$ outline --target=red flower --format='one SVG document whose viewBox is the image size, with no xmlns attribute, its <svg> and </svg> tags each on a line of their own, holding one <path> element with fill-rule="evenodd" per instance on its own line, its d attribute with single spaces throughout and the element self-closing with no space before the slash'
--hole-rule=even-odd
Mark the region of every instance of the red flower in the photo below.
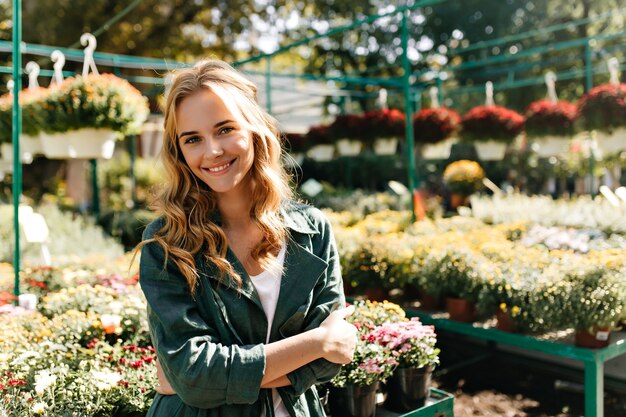
<svg viewBox="0 0 626 417">
<path fill-rule="evenodd" d="M 507 143 L 512 142 L 516 136 L 520 134 L 523 129 L 524 120 L 522 116 L 513 110 L 493 105 L 495 106 L 477 106 L 468 111 L 462 118 L 462 129 L 461 134 L 464 139 L 470 141 L 478 141 L 491 139 Z"/>
<path fill-rule="evenodd" d="M 363 116 L 363 137 L 370 140 L 374 140 L 380 138 L 399 137 L 405 135 L 405 127 L 406 119 L 405 115 L 402 111 L 395 109 L 381 109 L 379 110 L 373 110 L 366 112 Z"/>
<path fill-rule="evenodd" d="M 611 132 L 616 128 L 626 126 L 626 83 L 616 85 L 610 84 L 604 84 L 594 88 L 584 95 L 578 102 L 578 113 L 583 123 L 583 128 L 591 130 L 598 130 Z"/>
<path fill-rule="evenodd" d="M 9 304 L 18 299 L 14 295 L 6 291 L 2 292 L 0 292 L 0 306 L 2 305 Z"/>
<path fill-rule="evenodd" d="M 27 384 L 27 382 L 23 380 L 19 379 L 11 379 L 7 381 L 7 385 L 15 387 L 16 386 L 22 386 Z"/>
<path fill-rule="evenodd" d="M 328 127 L 328 132 L 333 141 L 341 139 L 362 139 L 365 133 L 365 129 L 362 117 L 352 114 L 348 114 L 344 115 L 338 115 L 332 123 Z"/>
<path fill-rule="evenodd" d="M 545 99 L 531 103 L 525 113 L 525 129 L 528 135 L 534 137 L 539 137 L 551 135 L 556 136 L 571 136 L 574 132 L 574 124 L 577 114 L 577 109 L 575 105 L 566 101 L 560 101 L 555 104 L 550 101 Z"/>
<path fill-rule="evenodd" d="M 314 146 L 320 144 L 332 144 L 333 141 L 330 135 L 328 126 L 322 125 L 312 126 L 309 130 L 305 136 L 306 141 L 310 143 L 310 146 Z"/>
<path fill-rule="evenodd" d="M 444 107 L 431 108 L 423 109 L 414 115 L 413 121 L 414 133 L 414 139 L 416 143 L 436 143 L 444 140 L 452 136 L 458 129 L 461 119 L 460 115 L 454 110 Z"/>
</svg>

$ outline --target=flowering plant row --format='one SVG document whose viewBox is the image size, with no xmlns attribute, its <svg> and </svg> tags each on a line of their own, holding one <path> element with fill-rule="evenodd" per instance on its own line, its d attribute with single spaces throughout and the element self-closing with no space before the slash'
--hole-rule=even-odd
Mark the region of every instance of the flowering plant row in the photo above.
<svg viewBox="0 0 626 417">
<path fill-rule="evenodd" d="M 39 416 L 95 416 L 112 415 L 122 416 L 145 415 L 151 403 L 157 383 L 154 350 L 150 345 L 145 313 L 145 301 L 135 279 L 124 279 L 114 274 L 89 275 L 83 266 L 72 268 L 28 268 L 21 276 L 25 290 L 36 290 L 39 296 L 38 311 L 28 311 L 9 305 L 0 306 L 0 325 L 3 329 L 0 336 L 0 415 Z M 6 289 L 4 278 L 0 289 Z M 80 281 L 93 283 L 77 285 Z"/>
<path fill-rule="evenodd" d="M 432 222 L 427 220 L 408 226 L 389 215 L 389 219 L 365 219 L 350 226 L 334 226 L 342 262 L 343 275 L 355 291 L 377 286 L 389 289 L 413 285 L 432 295 L 469 299 L 476 302 L 482 314 L 493 314 L 504 304 L 505 309 L 516 312 L 516 323 L 521 331 L 536 332 L 573 328 L 582 330 L 595 326 L 613 326 L 626 317 L 626 284 L 622 278 L 626 270 L 623 252 L 626 248 L 626 239 L 620 235 L 601 237 L 601 233 L 588 241 L 585 251 L 551 249 L 542 241 L 536 241 L 528 247 L 525 238 L 532 226 L 527 223 L 487 225 L 476 219 L 459 217 Z"/>
</svg>

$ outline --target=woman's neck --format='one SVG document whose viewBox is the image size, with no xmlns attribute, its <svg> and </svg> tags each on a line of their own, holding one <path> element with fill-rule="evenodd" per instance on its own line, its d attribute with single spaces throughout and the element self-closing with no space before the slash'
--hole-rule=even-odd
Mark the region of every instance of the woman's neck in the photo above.
<svg viewBox="0 0 626 417">
<path fill-rule="evenodd" d="M 245 187 L 237 187 L 239 188 L 229 193 L 218 194 L 217 205 L 222 220 L 222 224 L 224 228 L 233 230 L 245 228 L 252 223 L 250 212 L 252 206 L 251 195 L 251 191 L 244 189 Z"/>
</svg>

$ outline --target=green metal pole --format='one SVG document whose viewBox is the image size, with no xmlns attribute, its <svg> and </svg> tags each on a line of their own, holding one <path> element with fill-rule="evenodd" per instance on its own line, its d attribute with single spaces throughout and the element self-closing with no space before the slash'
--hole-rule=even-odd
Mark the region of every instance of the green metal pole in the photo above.
<svg viewBox="0 0 626 417">
<path fill-rule="evenodd" d="M 416 183 L 415 178 L 415 162 L 413 133 L 411 91 L 411 71 L 410 62 L 408 56 L 408 18 L 409 10 L 402 11 L 402 24 L 401 28 L 402 44 L 403 53 L 402 57 L 403 69 L 403 89 L 405 105 L 406 124 L 405 126 L 407 146 L 408 168 L 408 184 L 411 195 L 412 209 L 412 220 L 416 221 L 415 212 L 415 202 L 414 195 Z"/>
<path fill-rule="evenodd" d="M 92 175 L 92 204 L 94 217 L 98 222 L 100 215 L 100 209 L 99 192 L 97 170 L 97 160 L 95 159 L 90 160 Z"/>
<path fill-rule="evenodd" d="M 592 54 L 592 50 L 589 40 L 585 45 L 585 52 L 584 56 L 585 56 L 584 60 L 585 64 L 585 92 L 587 92 L 593 88 L 593 71 Z"/>
<path fill-rule="evenodd" d="M 134 208 L 137 202 L 136 189 L 135 163 L 136 157 L 136 140 L 137 136 L 133 135 L 129 136 L 130 142 L 129 146 L 130 166 L 130 174 L 129 172 L 130 177 L 131 193 L 132 207 Z"/>
<path fill-rule="evenodd" d="M 14 211 L 14 294 L 18 298 L 20 294 L 20 289 L 19 276 L 21 268 L 20 249 L 19 206 L 22 190 L 22 166 L 20 144 L 21 123 L 22 121 L 21 108 L 19 102 L 19 96 L 22 88 L 21 73 L 22 62 L 21 49 L 22 34 L 21 17 L 21 0 L 13 0 L 13 31 L 12 35 L 13 49 L 13 76 L 14 84 L 13 97 L 12 120 L 13 162 L 13 176 L 12 187 Z"/>
<path fill-rule="evenodd" d="M 593 362 L 585 360 L 584 369 L 585 417 L 604 417 L 604 374 L 603 363 L 597 359 Z"/>
<path fill-rule="evenodd" d="M 272 73 L 271 68 L 271 56 L 268 56 L 266 62 L 266 95 L 267 111 L 270 115 L 272 112 L 272 103 L 271 96 L 272 88 L 271 77 Z"/>
</svg>

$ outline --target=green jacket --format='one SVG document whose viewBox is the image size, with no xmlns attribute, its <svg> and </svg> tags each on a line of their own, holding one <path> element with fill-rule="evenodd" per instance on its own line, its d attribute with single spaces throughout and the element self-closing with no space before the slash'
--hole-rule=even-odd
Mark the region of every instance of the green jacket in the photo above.
<svg viewBox="0 0 626 417">
<path fill-rule="evenodd" d="M 157 355 L 167 378 L 178 395 L 166 396 L 157 394 L 147 417 L 261 417 L 263 408 L 267 417 L 273 416 L 271 389 L 259 389 L 265 369 L 265 343 L 268 323 L 258 296 L 248 276 L 232 251 L 228 250 L 227 258 L 243 279 L 243 288 L 239 290 L 227 284 L 218 285 L 216 268 L 197 256 L 196 261 L 200 277 L 194 300 L 183 276 L 170 260 L 165 266 L 164 251 L 153 241 L 142 248 L 140 266 L 140 283 L 148 304 L 148 317 L 151 335 Z M 329 222 L 319 210 L 302 204 L 290 203 L 281 211 L 289 233 L 280 293 L 271 329 L 270 343 L 319 326 L 333 308 L 345 304 L 337 249 Z M 314 384 L 329 381 L 339 370 L 339 366 L 324 359 L 319 359 L 288 374 L 291 386 L 277 389 L 291 417 L 319 417 L 324 415 Z M 147 239 L 163 226 L 162 218 L 149 224 L 142 238 Z"/>
</svg>

